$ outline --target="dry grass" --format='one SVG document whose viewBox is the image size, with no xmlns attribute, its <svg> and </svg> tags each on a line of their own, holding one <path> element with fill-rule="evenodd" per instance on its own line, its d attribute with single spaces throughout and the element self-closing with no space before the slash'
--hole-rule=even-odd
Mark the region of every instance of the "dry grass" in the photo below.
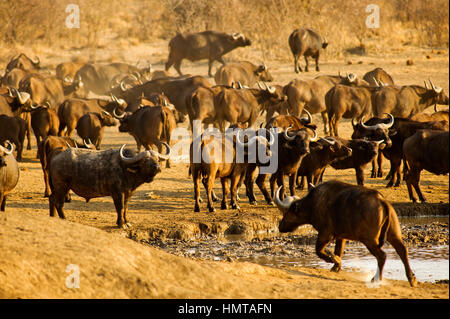
<svg viewBox="0 0 450 319">
<path fill-rule="evenodd" d="M 97 49 L 117 45 L 125 47 L 134 46 L 144 42 L 151 42 L 170 39 L 178 32 L 194 32 L 210 29 L 228 32 L 242 32 L 253 40 L 252 50 L 239 53 L 240 58 L 248 58 L 284 61 L 290 60 L 291 56 L 287 44 L 287 38 L 294 28 L 310 27 L 327 36 L 330 45 L 326 51 L 327 57 L 340 58 L 350 49 L 363 47 L 367 53 L 380 53 L 392 47 L 399 47 L 410 44 L 417 46 L 448 47 L 449 3 L 445 0 L 437 0 L 429 2 L 418 0 L 381 0 L 376 2 L 380 7 L 380 29 L 368 29 L 365 24 L 368 14 L 365 10 L 367 5 L 373 2 L 368 0 L 363 1 L 349 0 L 342 2 L 323 0 L 252 0 L 245 2 L 237 0 L 223 0 L 219 1 L 203 0 L 81 0 L 76 2 L 79 6 L 81 27 L 77 29 L 66 29 L 65 20 L 68 15 L 65 11 L 67 3 L 61 1 L 45 0 L 5 0 L 0 3 L 0 19 L 5 22 L 0 25 L 0 46 L 12 49 L 31 47 L 38 51 L 39 46 L 50 47 L 57 49 L 91 48 L 89 58 L 94 61 L 97 56 Z"/>
</svg>

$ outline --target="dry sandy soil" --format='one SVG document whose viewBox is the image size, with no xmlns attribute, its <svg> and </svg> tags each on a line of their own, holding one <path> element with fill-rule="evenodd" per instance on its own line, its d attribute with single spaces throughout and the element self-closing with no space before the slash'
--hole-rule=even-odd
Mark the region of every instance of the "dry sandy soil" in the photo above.
<svg viewBox="0 0 450 319">
<path fill-rule="evenodd" d="M 265 205 L 261 194 L 256 189 L 258 205 L 250 206 L 241 189 L 241 210 L 220 210 L 218 204 L 216 214 L 206 213 L 206 203 L 201 204 L 201 213 L 194 213 L 192 180 L 188 178 L 188 166 L 184 163 L 174 164 L 171 169 L 164 168 L 153 183 L 142 185 L 130 200 L 128 217 L 133 227 L 127 231 L 115 228 L 116 213 L 111 198 L 92 199 L 88 204 L 78 196 L 72 196 L 72 203 L 65 203 L 66 221 L 48 217 L 48 200 L 43 197 L 44 183 L 39 161 L 35 159 L 36 147 L 33 137 L 33 150 L 24 152 L 24 161 L 20 164 L 20 182 L 7 201 L 7 222 L 0 224 L 0 297 L 15 298 L 82 297 L 142 298 L 147 297 L 170 298 L 283 298 L 449 298 L 448 284 L 421 284 L 415 289 L 409 288 L 406 281 L 388 281 L 378 289 L 369 289 L 357 274 L 346 272 L 335 274 L 326 270 L 306 269 L 280 270 L 247 263 L 201 262 L 170 255 L 160 250 L 142 245 L 123 237 L 129 237 L 139 241 L 166 237 L 184 240 L 204 234 L 242 233 L 247 234 L 275 231 L 281 216 L 276 208 Z M 382 67 L 392 75 L 397 84 L 421 84 L 429 77 L 449 94 L 448 72 L 449 60 L 448 51 L 440 54 L 419 48 L 409 48 L 383 57 L 367 56 L 353 56 L 344 61 L 323 61 L 320 74 L 335 74 L 339 72 L 355 72 L 360 76 L 377 66 Z M 434 207 L 409 203 L 405 183 L 394 189 L 385 189 L 385 179 L 369 179 L 370 167 L 366 167 L 366 186 L 377 189 L 397 207 L 418 213 Z M 449 176 L 436 176 L 423 171 L 421 186 L 430 204 L 449 203 Z M 143 56 L 151 60 L 156 69 L 162 69 L 167 52 L 167 43 L 161 42 L 151 47 L 141 46 L 129 50 L 126 56 L 127 62 L 134 62 Z M 293 63 L 278 63 L 267 61 L 277 84 L 284 84 L 295 78 L 312 78 L 319 74 L 315 71 L 298 75 L 293 72 Z M 118 132 L 117 128 L 106 128 L 102 149 L 118 148 L 124 143 L 135 146 L 133 137 Z M 64 285 L 66 265 L 71 263 L 80 265 L 82 276 L 82 288 L 78 290 L 66 289 Z M 42 62 L 52 66 L 84 52 L 63 52 L 59 55 L 43 51 Z M 355 173 L 351 170 L 338 171 L 328 168 L 324 180 L 335 178 L 355 184 Z M 183 63 L 182 70 L 187 73 L 205 75 L 207 71 L 206 63 Z M 351 137 L 351 123 L 345 119 L 340 125 L 342 137 Z M 318 132 L 323 132 L 320 115 L 313 115 L 313 122 L 319 126 Z M 414 59 L 414 66 L 406 66 L 406 59 Z M 116 52 L 99 52 L 106 58 Z M 220 183 L 216 181 L 216 193 L 220 194 Z M 384 170 L 388 172 L 389 164 L 385 161 Z M 427 111 L 432 112 L 432 106 Z"/>
</svg>

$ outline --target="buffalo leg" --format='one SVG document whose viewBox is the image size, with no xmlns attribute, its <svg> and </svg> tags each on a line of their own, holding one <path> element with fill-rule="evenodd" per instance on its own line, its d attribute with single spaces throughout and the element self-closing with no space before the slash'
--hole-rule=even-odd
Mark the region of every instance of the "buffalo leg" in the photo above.
<svg viewBox="0 0 450 319">
<path fill-rule="evenodd" d="M 390 160 L 391 164 L 391 170 L 390 168 L 391 178 L 386 187 L 391 187 L 395 184 L 394 183 L 397 185 L 396 181 L 398 178 L 398 172 L 400 168 L 401 164 L 401 159 L 395 158 L 394 158 Z M 400 181 L 397 181 L 399 186 Z"/>
<path fill-rule="evenodd" d="M 341 259 L 326 248 L 327 244 L 332 240 L 331 236 L 327 234 L 319 233 L 317 237 L 316 245 L 315 250 L 316 248 L 316 253 L 318 257 L 329 263 L 340 264 L 341 264 Z"/>
<path fill-rule="evenodd" d="M 289 176 L 289 185 L 290 195 L 293 196 L 295 195 L 295 186 L 296 174 L 297 176 L 296 172 L 290 175 Z"/>
<path fill-rule="evenodd" d="M 374 159 L 372 161 L 372 165 L 371 176 L 369 177 L 373 178 L 376 178 L 377 174 L 377 161 L 378 160 Z"/>
<path fill-rule="evenodd" d="M 5 211 L 6 195 L 5 196 L 4 192 L 0 192 L 0 202 L 1 204 L 0 211 Z"/>
<path fill-rule="evenodd" d="M 255 166 L 250 167 L 249 165 L 246 172 L 245 179 L 246 193 L 249 200 L 250 205 L 256 205 L 257 202 L 254 193 L 254 176 L 256 172 L 256 166 Z"/>
<path fill-rule="evenodd" d="M 334 254 L 340 258 L 340 261 L 342 261 L 342 257 L 346 242 L 346 240 L 341 238 L 337 239 L 336 238 L 335 249 Z M 335 272 L 339 272 L 341 269 L 341 263 L 335 263 L 331 269 L 331 271 Z"/>
<path fill-rule="evenodd" d="M 200 212 L 200 205 L 199 207 L 200 199 L 200 185 L 199 187 L 200 182 L 200 178 L 201 178 L 200 174 L 200 170 L 197 169 L 193 167 L 191 170 L 192 171 L 192 175 L 194 186 L 194 195 L 195 203 L 194 212 Z"/>
<path fill-rule="evenodd" d="M 230 204 L 232 209 L 238 209 L 240 208 L 238 204 L 237 203 L 237 193 L 238 187 L 237 187 L 239 183 L 241 175 L 234 174 L 231 176 L 230 191 L 231 195 L 231 199 Z"/>
<path fill-rule="evenodd" d="M 117 192 L 112 195 L 117 214 L 117 219 L 116 223 L 119 228 L 123 227 L 124 223 L 124 197 L 122 193 Z"/>
<path fill-rule="evenodd" d="M 305 72 L 309 72 L 309 64 L 307 56 L 305 55 L 304 57 L 306 65 L 305 66 Z"/>
<path fill-rule="evenodd" d="M 357 167 L 355 168 L 356 174 L 357 185 L 363 186 L 364 184 L 364 171 L 362 167 Z"/>
<path fill-rule="evenodd" d="M 383 157 L 382 152 L 379 152 L 377 159 L 378 169 L 377 173 L 377 177 L 381 178 L 382 176 L 383 178 L 383 169 L 382 171 Z"/>
<path fill-rule="evenodd" d="M 259 174 L 256 180 L 256 184 L 257 184 L 260 190 L 265 198 L 266 202 L 270 205 L 274 205 L 274 204 L 273 200 L 268 191 L 266 187 L 265 183 L 267 176 L 266 174 Z"/>
<path fill-rule="evenodd" d="M 371 281 L 373 282 L 377 282 L 382 280 L 382 274 L 386 258 L 386 254 L 380 247 L 379 248 L 377 243 L 373 241 L 369 242 L 364 243 L 370 252 L 370 253 L 376 257 L 378 265 L 377 272 Z"/>
<path fill-rule="evenodd" d="M 322 111 L 324 112 L 321 112 L 322 120 L 323 120 L 324 130 L 324 134 L 326 135 L 330 133 L 329 123 L 328 114 L 326 111 Z"/>
<path fill-rule="evenodd" d="M 57 193 L 53 191 L 49 198 L 50 214 L 52 218 L 55 214 L 55 209 L 57 210 L 58 214 L 58 215 L 61 219 L 65 219 L 64 211 L 63 210 L 64 200 L 66 196 L 66 195 L 69 190 L 64 191 L 60 190 L 59 189 Z"/>
<path fill-rule="evenodd" d="M 299 55 L 294 55 L 294 67 L 295 73 L 299 73 L 302 72 L 302 69 L 299 62 Z"/>
<path fill-rule="evenodd" d="M 128 193 L 124 195 L 124 203 L 123 212 L 124 222 L 126 226 L 130 227 L 132 225 L 128 222 L 127 218 L 128 206 L 129 199 L 130 197 L 130 193 L 129 195 Z"/>
<path fill-rule="evenodd" d="M 426 200 L 423 195 L 422 193 L 419 185 L 420 181 L 420 170 L 412 167 L 410 167 L 406 179 L 408 191 L 410 199 L 414 202 L 418 202 L 413 193 L 412 186 L 413 186 L 421 202 L 426 202 Z"/>
<path fill-rule="evenodd" d="M 417 285 L 417 281 L 413 272 L 411 269 L 409 264 L 408 253 L 407 249 L 403 242 L 401 238 L 401 234 L 399 237 L 399 232 L 395 232 L 389 231 L 387 235 L 387 239 L 389 243 L 393 246 L 397 253 L 400 257 L 404 265 L 406 275 L 409 282 L 412 287 L 418 286 Z M 397 227 L 399 230 L 400 231 L 399 227 Z"/>
<path fill-rule="evenodd" d="M 319 64 L 319 56 L 318 54 L 315 58 L 315 61 L 316 71 L 320 71 Z"/>
<path fill-rule="evenodd" d="M 209 60 L 208 63 L 208 75 L 209 77 L 213 77 L 212 73 L 211 70 L 212 72 L 212 67 L 214 60 Z"/>
<path fill-rule="evenodd" d="M 215 212 L 215 208 L 213 206 L 212 194 L 214 183 L 215 177 L 215 173 L 212 173 L 208 176 L 206 185 L 207 187 L 206 192 L 207 190 L 207 200 L 208 204 L 207 205 L 210 213 L 211 212 Z"/>
<path fill-rule="evenodd" d="M 226 210 L 224 209 L 228 209 L 228 206 L 226 201 L 228 194 L 229 190 L 228 186 L 228 182 L 227 178 L 221 178 L 222 189 L 222 193 L 223 195 L 221 205 L 221 209 Z"/>
<path fill-rule="evenodd" d="M 176 61 L 174 65 L 174 67 L 180 76 L 183 75 L 181 71 L 181 61 L 183 60 L 178 60 L 180 61 Z"/>
</svg>

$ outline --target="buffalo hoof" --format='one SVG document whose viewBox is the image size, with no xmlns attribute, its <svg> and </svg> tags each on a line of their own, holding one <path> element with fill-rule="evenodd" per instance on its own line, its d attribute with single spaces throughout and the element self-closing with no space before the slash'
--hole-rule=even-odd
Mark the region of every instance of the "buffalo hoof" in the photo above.
<svg viewBox="0 0 450 319">
<path fill-rule="evenodd" d="M 45 193 L 44 196 L 44 198 L 48 198 L 50 195 L 47 193 Z"/>
<path fill-rule="evenodd" d="M 377 175 L 378 178 L 382 178 L 383 176 L 383 172 L 378 172 Z"/>
<path fill-rule="evenodd" d="M 257 201 L 255 200 L 251 201 L 248 203 L 251 205 L 257 205 Z"/>
<path fill-rule="evenodd" d="M 240 209 L 239 205 L 235 204 L 232 204 L 231 207 L 233 210 Z"/>
<path fill-rule="evenodd" d="M 32 150 L 31 145 L 27 145 L 27 150 L 31 150 L 31 148 Z"/>
<path fill-rule="evenodd" d="M 305 67 L 305 72 L 309 72 L 309 68 L 307 67 Z"/>
<path fill-rule="evenodd" d="M 194 209 L 194 212 L 200 212 L 200 208 L 196 206 Z"/>
<path fill-rule="evenodd" d="M 375 172 L 371 172 L 371 174 L 370 178 L 376 178 L 377 176 Z"/>
<path fill-rule="evenodd" d="M 393 182 L 389 182 L 386 186 L 386 188 L 389 188 L 393 186 Z"/>
<path fill-rule="evenodd" d="M 417 287 L 418 283 L 417 278 L 416 280 L 415 276 L 413 276 L 408 280 L 409 282 L 411 287 Z"/>
<path fill-rule="evenodd" d="M 271 206 L 275 206 L 275 203 L 272 201 L 271 201 L 267 203 L 269 204 L 267 205 Z"/>
<path fill-rule="evenodd" d="M 399 187 L 400 186 L 400 182 L 396 182 L 398 183 L 395 183 L 394 187 Z"/>
<path fill-rule="evenodd" d="M 67 203 L 70 203 L 71 201 L 71 197 L 67 197 L 67 199 L 66 197 L 64 201 Z"/>
<path fill-rule="evenodd" d="M 335 272 L 339 272 L 341 269 L 341 265 L 335 264 L 330 270 L 330 271 Z"/>
<path fill-rule="evenodd" d="M 320 69 L 317 65 L 316 70 L 316 71 L 320 71 Z"/>
<path fill-rule="evenodd" d="M 221 205 L 221 209 L 224 210 L 228 209 L 228 205 L 226 203 L 222 202 Z"/>
<path fill-rule="evenodd" d="M 220 200 L 214 193 L 212 196 L 212 201 L 215 202 L 219 201 Z"/>
<path fill-rule="evenodd" d="M 211 207 L 209 209 L 210 214 L 211 213 L 212 213 L 216 211 L 215 208 Z"/>
</svg>

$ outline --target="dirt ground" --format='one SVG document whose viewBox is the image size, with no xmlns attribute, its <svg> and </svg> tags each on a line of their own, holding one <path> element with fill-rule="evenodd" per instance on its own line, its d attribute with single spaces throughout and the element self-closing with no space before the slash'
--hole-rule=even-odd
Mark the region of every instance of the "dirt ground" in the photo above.
<svg viewBox="0 0 450 319">
<path fill-rule="evenodd" d="M 0 287 L 0 296 L 9 298 L 24 297 L 38 298 L 57 297 L 114 297 L 207 298 L 211 297 L 242 298 L 419 298 L 448 298 L 448 285 L 422 284 L 416 289 L 410 289 L 406 281 L 390 283 L 377 289 L 368 289 L 363 281 L 354 274 L 345 272 L 338 274 L 316 269 L 278 270 L 247 263 L 201 262 L 169 255 L 157 249 L 138 244 L 120 237 L 128 237 L 138 241 L 168 238 L 186 241 L 202 235 L 213 235 L 219 237 L 229 234 L 253 235 L 260 233 L 275 233 L 281 216 L 278 210 L 265 204 L 261 193 L 256 189 L 258 205 L 250 206 L 241 188 L 241 210 L 220 210 L 220 204 L 216 205 L 217 213 L 207 214 L 206 203 L 201 203 L 201 213 L 194 213 L 193 188 L 186 163 L 177 163 L 163 170 L 151 184 L 143 184 L 130 200 L 128 217 L 133 227 L 125 231 L 115 227 L 116 215 L 111 197 L 92 199 L 88 204 L 80 197 L 72 195 L 72 203 L 65 203 L 66 223 L 48 217 L 48 200 L 43 197 L 44 187 L 42 171 L 36 156 L 36 143 L 33 136 L 33 150 L 24 152 L 24 161 L 20 163 L 20 180 L 15 190 L 9 195 L 7 203 L 7 226 L 0 231 L 0 239 L 14 238 L 18 241 L 5 240 L 8 250 L 0 249 L 8 258 L 0 258 L 0 277 L 4 277 L 8 285 Z M 320 74 L 354 72 L 360 76 L 379 65 L 390 73 L 397 84 L 421 84 L 429 78 L 449 94 L 448 70 L 449 66 L 448 51 L 440 52 L 416 48 L 409 48 L 383 57 L 367 56 L 352 56 L 344 61 L 323 60 Z M 365 186 L 377 189 L 399 210 L 404 209 L 417 215 L 426 214 L 438 207 L 437 212 L 448 211 L 449 195 L 449 176 L 437 176 L 422 171 L 421 187 L 430 205 L 409 203 L 406 185 L 391 189 L 385 188 L 385 178 L 371 179 L 369 165 L 365 172 Z M 82 259 L 78 262 L 93 271 L 115 264 L 107 275 L 96 274 L 86 280 L 90 289 L 73 292 L 63 288 L 53 290 L 51 286 L 57 278 L 44 265 L 48 263 L 61 266 L 60 271 L 63 275 L 65 266 L 69 261 L 69 256 L 62 257 L 66 250 L 75 255 L 84 248 Z M 146 53 L 156 69 L 162 69 L 167 52 L 167 44 L 163 42 L 150 47 L 140 46 L 130 50 L 126 58 L 130 63 Z M 275 78 L 274 84 L 284 84 L 295 78 L 313 78 L 320 73 L 314 71 L 295 75 L 292 63 L 273 63 L 265 61 Z M 118 148 L 125 143 L 131 147 L 135 146 L 134 138 L 113 128 L 105 129 L 102 149 Z M 351 170 L 337 171 L 328 167 L 323 180 L 336 179 L 355 184 L 355 172 Z M 182 69 L 185 73 L 206 75 L 207 63 L 184 63 Z M 43 63 L 52 66 L 69 59 L 70 52 L 42 56 Z M 155 279 L 153 271 L 160 272 L 154 258 L 171 262 L 171 267 L 163 267 L 170 272 Z M 340 126 L 340 135 L 349 138 L 352 130 L 350 120 L 343 120 Z M 323 132 L 320 114 L 312 116 L 319 133 Z M 45 280 L 47 289 L 39 290 L 32 284 Z M 182 277 L 189 282 L 178 287 L 175 282 Z M 311 233 L 311 228 L 303 227 L 296 234 Z M 107 285 L 103 279 L 100 289 L 95 286 L 101 278 L 112 280 Z M 414 65 L 406 66 L 406 59 L 414 59 Z M 216 181 L 216 193 L 221 194 L 220 183 Z M 35 273 L 27 270 L 29 266 L 37 267 Z M 388 173 L 389 165 L 385 160 L 384 171 Z M 93 259 L 97 253 L 102 255 L 100 259 Z M 13 271 L 18 262 L 21 269 Z M 18 254 L 10 260 L 11 252 Z M 24 284 L 31 277 L 33 283 Z M 108 258 L 128 265 L 112 262 Z M 437 106 L 442 110 L 449 106 Z M 301 197 L 306 191 L 298 191 Z M 256 125 L 264 120 L 261 116 Z M 164 282 L 170 283 L 166 288 Z M 432 112 L 432 106 L 427 111 Z"/>
</svg>

